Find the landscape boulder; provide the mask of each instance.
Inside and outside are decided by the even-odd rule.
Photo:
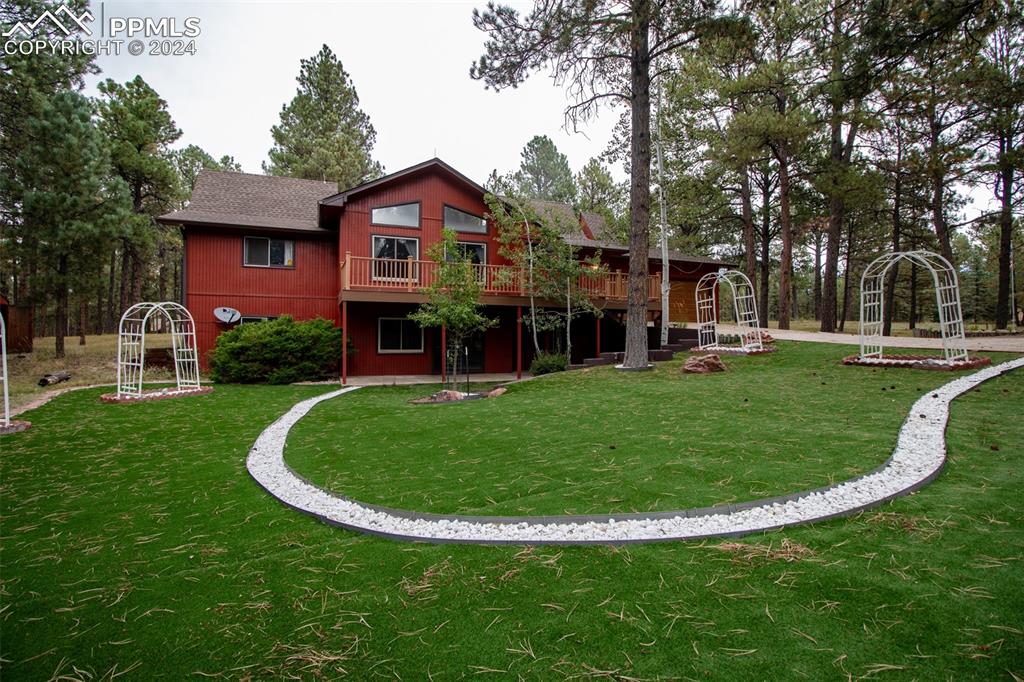
[[[691,356],[685,362],[682,368],[682,373],[706,374],[716,372],[722,372],[727,370],[725,365],[717,354],[710,354],[701,356]]]
[[[502,395],[507,392],[507,388],[503,386],[499,386],[487,393],[487,397],[497,397]]]
[[[433,395],[434,402],[445,402],[456,401],[465,399],[466,394],[462,392],[454,390],[443,390]]]

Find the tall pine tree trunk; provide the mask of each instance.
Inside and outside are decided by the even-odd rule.
[[[902,158],[902,146],[897,138],[895,173],[893,191],[892,228],[892,252],[900,252],[901,242],[902,178],[901,162]],[[895,261],[892,265],[887,276],[884,303],[884,317],[882,335],[889,336],[892,332],[892,324],[894,312],[895,292],[897,282],[899,262]]]
[[[111,250],[109,268],[109,274],[107,296],[107,316],[105,322],[105,328],[108,333],[112,333],[116,332],[118,307],[115,302],[116,290],[117,252],[117,248]]]
[[[54,336],[55,340],[55,358],[60,359],[65,358],[65,335],[68,324],[68,311],[69,295],[67,279],[68,273],[68,257],[62,254],[58,259],[57,271],[60,283],[60,288],[56,307]]]
[[[814,245],[814,262],[813,295],[814,317],[816,321],[820,320],[822,299],[822,278],[821,273],[823,242],[823,235],[820,231],[816,231]]]
[[[144,272],[144,265],[140,255],[137,249],[133,247],[132,251],[131,268],[131,305],[142,301],[142,283]]]
[[[766,168],[764,172],[764,183],[762,195],[763,202],[761,208],[761,244],[760,275],[758,304],[759,308],[759,317],[763,326],[767,328],[768,324],[770,287],[769,280],[770,276],[771,218],[771,208],[770,204],[771,196],[768,172]]]
[[[944,192],[946,177],[945,169],[940,157],[940,130],[933,101],[929,106],[929,147],[928,151],[930,168],[931,198],[931,208],[933,224],[941,255],[955,266],[951,243],[951,237],[945,217]]]
[[[780,213],[780,225],[782,246],[779,273],[779,306],[778,329],[790,329],[790,323],[792,264],[792,237],[790,207],[790,198],[789,157],[787,145],[781,143],[775,151],[779,169]]]
[[[743,234],[745,257],[745,273],[752,285],[752,292],[757,290],[757,262],[755,229],[753,217],[751,194],[751,187],[748,164],[744,164],[740,171],[741,202],[743,225]],[[768,321],[762,318],[759,324],[766,325]]]
[[[1014,178],[1014,170],[1013,163],[1007,160],[1013,156],[1012,138],[1004,138],[1000,143],[1000,179],[1001,189],[1000,236],[998,260],[998,281],[995,320],[997,329],[1006,329],[1010,318],[1010,271],[1011,243],[1013,232],[1013,223],[1012,202]]]
[[[908,327],[911,331],[916,328],[918,313],[918,277],[917,266],[915,262],[911,261],[910,282],[910,294],[909,317]]]
[[[127,238],[124,238],[121,255],[120,274],[119,309],[117,313],[118,319],[130,305],[131,287],[131,268],[132,264],[131,251],[132,247]]]
[[[848,318],[848,314],[850,305],[850,297],[852,289],[851,282],[853,278],[853,274],[851,270],[852,264],[852,256],[854,241],[853,227],[852,224],[848,227],[846,251],[844,267],[844,278],[842,304],[842,311],[838,326],[838,331],[843,332],[845,327],[845,322]]]
[[[651,154],[650,143],[650,66],[649,35],[650,9],[649,0],[634,0],[632,7],[631,44],[631,177],[630,198],[631,216],[629,250],[629,272],[627,300],[627,325],[623,366],[634,369],[643,368],[648,365],[647,316],[649,261],[649,231]]]
[[[87,299],[81,295],[79,303],[79,318],[78,322],[79,330],[79,345],[83,346],[86,345],[86,338],[88,323],[88,304]]]
[[[845,205],[838,184],[838,180],[833,178],[829,203],[830,208],[826,242],[826,252],[820,323],[820,330],[824,332],[834,332],[836,324],[837,290],[839,247],[843,226]],[[831,157],[834,162],[841,149],[841,118],[838,111],[833,111]]]

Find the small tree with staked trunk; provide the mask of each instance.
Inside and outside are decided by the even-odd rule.
[[[422,327],[445,328],[447,343],[442,360],[446,365],[449,382],[453,387],[456,380],[452,369],[457,368],[455,361],[467,338],[473,334],[495,326],[497,321],[482,314],[480,299],[482,285],[472,261],[459,251],[454,231],[445,229],[442,240],[432,245],[428,251],[428,257],[435,263],[435,276],[431,285],[423,290],[428,300],[408,316]]]

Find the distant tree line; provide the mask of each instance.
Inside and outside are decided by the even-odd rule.
[[[488,35],[484,55],[472,66],[471,75],[496,91],[515,86],[544,67],[567,89],[567,123],[585,122],[604,104],[621,107],[621,121],[602,160],[623,163],[630,174],[628,209],[622,216],[632,252],[644,253],[658,222],[652,220],[651,149],[657,141],[664,150],[664,190],[671,243],[685,252],[735,261],[757,285],[762,320],[772,316],[784,328],[796,317],[814,318],[829,332],[855,317],[860,272],[873,257],[888,250],[929,249],[944,255],[961,273],[966,317],[1008,326],[1011,250],[1021,270],[1021,179],[1024,138],[1024,29],[1021,0],[973,0],[889,2],[830,0],[727,3],[723,2],[606,1],[572,4],[538,3],[527,13],[494,2],[474,14],[474,24]],[[894,314],[915,323],[932,315],[924,273],[904,266],[887,281],[888,324]],[[971,193],[990,196],[995,209],[968,217],[965,207]],[[549,191],[564,201],[563,184],[521,186],[522,191]],[[530,143],[519,173],[526,173],[543,145]],[[630,354],[630,340],[642,338],[627,331],[627,360],[646,361],[641,353]]]
[[[100,84],[98,98],[81,95],[85,76],[99,72],[91,56],[42,53],[23,55],[16,53],[0,55],[0,292],[14,304],[33,306],[37,336],[54,335],[57,358],[65,354],[65,336],[75,334],[84,345],[87,334],[114,333],[123,310],[142,300],[180,300],[182,295],[182,241],[179,229],[155,222],[159,215],[187,206],[201,169],[241,171],[240,165],[230,156],[214,157],[196,145],[174,147],[182,136],[164,100],[139,75],[124,84],[107,79]],[[383,169],[369,157],[376,136],[365,114],[359,111],[356,91],[337,59],[325,45],[312,59],[302,60],[296,97],[282,109],[280,124],[272,128],[274,143],[266,173],[331,180],[346,188],[378,175]],[[5,29],[19,21],[29,21],[52,4],[30,0],[4,6],[0,21]],[[85,1],[69,3],[78,12],[86,6]],[[58,30],[44,22],[38,30]]]

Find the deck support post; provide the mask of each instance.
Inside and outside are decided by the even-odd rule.
[[[343,386],[347,384],[347,347],[348,343],[347,328],[347,301],[343,300],[341,304],[342,330],[342,359],[341,382]]]
[[[446,327],[442,324],[440,333],[441,337],[441,372],[442,384],[446,384],[447,355]]]
[[[517,306],[516,311],[516,377],[518,381],[522,378],[522,306]]]
[[[601,353],[601,317],[595,317],[595,323],[596,327],[595,334],[596,344],[595,357],[600,357]]]

